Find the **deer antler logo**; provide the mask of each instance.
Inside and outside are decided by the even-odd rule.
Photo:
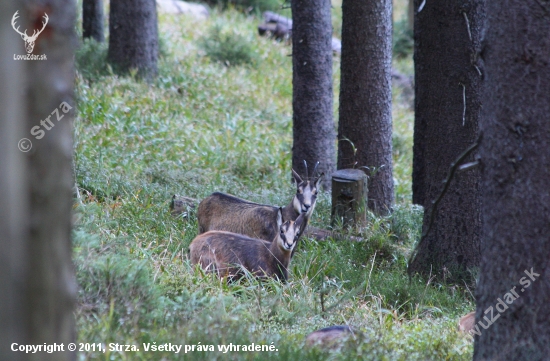
[[[12,19],[11,24],[15,31],[20,34],[22,38],[25,42],[25,47],[28,54],[32,53],[35,45],[35,42],[39,34],[43,31],[47,24],[49,19],[47,14],[45,13],[44,17],[45,21],[43,23],[43,28],[39,31],[34,30],[32,36],[28,36],[26,32],[27,30],[23,32],[19,31],[19,25],[16,29],[16,20],[19,16],[17,10]]]

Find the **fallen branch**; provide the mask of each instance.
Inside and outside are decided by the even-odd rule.
[[[344,233],[336,232],[319,228],[311,226],[308,226],[305,232],[305,236],[308,237],[314,238],[319,241],[325,241],[330,238],[330,239],[340,241],[353,241],[358,242],[365,241],[365,239],[360,237],[354,236],[349,235]]]
[[[193,210],[198,206],[199,200],[193,198],[180,196],[176,195],[173,195],[169,208],[172,216],[180,216],[187,217],[189,210]]]

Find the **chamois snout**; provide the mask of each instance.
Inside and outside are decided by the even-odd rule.
[[[271,277],[286,281],[288,277],[288,268],[292,253],[299,236],[301,226],[307,221],[303,213],[295,221],[289,220],[283,223],[283,209],[279,208],[277,212],[277,229],[279,233],[275,233],[272,242],[251,238],[241,234],[224,231],[209,231],[199,235],[189,244],[191,264],[200,264],[203,269],[209,271],[216,271],[220,277],[239,278],[243,275],[242,271],[243,267],[258,277]]]
[[[300,234],[300,228],[304,220],[305,216],[303,213],[294,221],[287,221],[280,226],[280,236],[279,238],[283,249],[288,252],[292,251],[296,245]]]

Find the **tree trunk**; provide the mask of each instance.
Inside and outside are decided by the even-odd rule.
[[[415,9],[414,0],[408,0],[407,3],[408,3],[407,8],[407,20],[408,30],[412,33],[414,29],[414,19]]]
[[[49,19],[45,29],[37,38],[33,54],[47,56],[47,60],[21,61],[2,61],[0,89],[2,102],[0,124],[0,195],[2,200],[0,230],[1,262],[0,293],[2,300],[0,331],[1,336],[0,360],[30,359],[30,354],[11,351],[11,343],[26,345],[63,344],[65,352],[35,354],[33,359],[48,360],[75,360],[76,353],[67,351],[67,344],[75,341],[74,317],[73,311],[76,288],[71,258],[72,160],[72,147],[73,93],[74,73],[73,62],[74,28],[76,13],[74,3],[68,0],[50,0],[46,1],[29,1],[19,5],[18,25],[30,32],[41,29],[45,12]],[[23,54],[22,41],[18,36],[5,41],[5,32],[13,32],[10,26],[0,29],[1,53]],[[9,2],[3,2],[0,17],[5,25],[15,11]],[[18,42],[14,52],[12,39]]]
[[[353,167],[363,169],[369,177],[368,188],[368,207],[376,213],[385,214],[389,212],[394,200],[394,194],[392,164],[392,133],[391,88],[392,28],[392,0],[376,1],[364,1],[344,0],[342,7],[342,44],[340,102],[338,133],[338,169]]]
[[[0,320],[0,360],[23,360],[25,354],[11,351],[10,344],[17,341],[28,343],[29,339],[26,330],[28,322],[23,304],[25,297],[24,287],[25,283],[25,271],[27,267],[26,248],[28,237],[28,197],[25,185],[26,176],[25,155],[16,145],[19,139],[24,138],[26,131],[23,100],[24,88],[21,80],[25,78],[24,63],[20,61],[14,61],[10,56],[3,56],[0,60],[0,198],[1,202],[0,213],[0,289]],[[9,24],[14,13],[18,10],[15,1],[2,1],[0,5],[0,24],[5,25],[0,27],[0,53],[5,54],[24,54],[23,41],[14,32]]]
[[[104,19],[103,0],[83,0],[83,38],[92,38],[99,42],[104,42]]]
[[[158,37],[156,4],[156,0],[119,0],[110,2],[109,38],[108,61],[113,64],[114,68],[118,71],[124,73],[134,69],[138,69],[138,75],[150,80],[157,75],[158,45]]]
[[[550,112],[550,69],[549,65],[550,39],[545,34],[550,34],[550,7],[547,2],[527,2],[519,0],[512,0],[501,3],[488,2],[485,47],[482,53],[486,76],[486,93],[480,127],[483,135],[480,151],[482,170],[483,207],[482,254],[479,284],[476,291],[478,324],[488,325],[483,316],[491,321],[490,313],[484,314],[491,307],[497,320],[488,328],[478,327],[481,333],[474,345],[474,360],[547,360],[550,353],[550,288],[547,283],[550,278],[549,256],[550,252],[550,195],[549,190],[550,168],[550,123],[548,119]],[[498,307],[499,299],[503,299],[508,308]]]
[[[326,173],[322,183],[324,189],[329,190],[331,186],[331,175],[334,169],[335,147],[335,139],[333,115],[332,56],[331,40],[332,36],[331,13],[331,5],[330,0],[302,0],[291,2],[293,21],[292,37],[293,55],[293,142],[292,167],[305,179],[306,174],[303,163],[304,159],[311,166],[320,161],[318,171]]]
[[[409,268],[410,273],[432,274],[458,281],[470,276],[468,270],[479,265],[480,257],[480,219],[479,167],[454,174],[444,195],[440,197],[451,165],[477,138],[481,103],[480,98],[482,77],[476,59],[480,46],[484,16],[483,0],[469,0],[462,2],[437,1],[427,2],[422,10],[417,13],[414,27],[415,37],[415,117],[413,171],[413,202],[424,206],[423,234]],[[465,162],[474,160],[474,154],[466,158]],[[432,203],[439,197],[437,210]]]

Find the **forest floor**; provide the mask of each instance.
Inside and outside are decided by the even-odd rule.
[[[74,260],[79,288],[76,312],[79,342],[107,344],[106,353],[91,348],[79,354],[79,360],[463,360],[472,359],[472,343],[457,331],[457,319],[475,308],[470,290],[418,278],[409,279],[406,270],[408,258],[420,233],[423,210],[411,204],[413,114],[410,97],[403,95],[404,89],[396,86],[393,93],[395,209],[390,217],[369,216],[368,226],[349,231],[366,239],[362,242],[303,239],[290,265],[290,278],[287,284],[271,281],[260,283],[253,279],[230,285],[191,266],[186,258],[188,246],[198,232],[195,210],[173,218],[168,209],[173,194],[201,199],[214,191],[226,192],[260,203],[283,205],[289,203],[295,189],[290,181],[292,134],[291,47],[285,43],[257,36],[258,17],[231,9],[222,12],[215,9],[206,21],[184,16],[158,15],[162,54],[158,78],[150,85],[131,76],[116,76],[105,64],[106,44],[83,43],[77,54],[78,72],[76,91],[78,111],[75,126],[75,173],[81,197],[75,201]],[[304,347],[305,337],[312,331],[332,325],[352,325],[358,333],[332,350]],[[311,225],[330,229],[330,194],[320,194]],[[250,352],[217,350],[230,344],[237,345],[272,345],[277,351]],[[394,69],[408,76],[413,75],[411,54],[394,60]],[[337,121],[340,60],[334,56],[334,114]],[[146,345],[184,345],[179,352],[145,350]],[[110,350],[108,344],[133,345],[136,351]],[[335,31],[342,24],[335,6]],[[227,56],[231,61],[215,61]]]

